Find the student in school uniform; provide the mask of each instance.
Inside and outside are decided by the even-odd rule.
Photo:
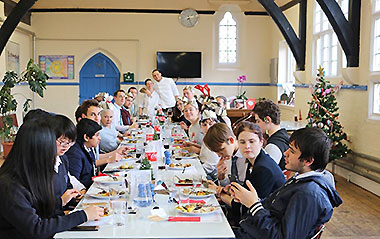
[[[68,230],[89,220],[98,220],[103,214],[104,210],[99,207],[92,206],[83,210],[79,210],[68,215],[55,215],[55,199],[53,185],[54,166],[56,158],[56,137],[49,124],[36,120],[30,120],[22,125],[17,134],[13,147],[6,160],[0,169],[0,234],[2,239],[29,239],[37,238],[39,239],[52,238],[56,233]]]
[[[99,124],[92,120],[84,118],[80,120],[77,126],[77,139],[74,145],[68,150],[66,154],[68,158],[69,162],[69,170],[70,174],[78,179],[87,189],[91,186],[92,182],[92,177],[96,175],[95,149],[98,145],[101,139],[100,134],[101,127]]]
[[[54,167],[55,174],[54,175],[54,190],[56,197],[56,206],[57,212],[62,214],[65,206],[69,204],[69,205],[74,206],[76,203],[76,201],[72,199],[86,192],[86,187],[81,183],[73,176],[69,172],[69,162],[67,157],[65,154],[70,148],[75,143],[77,134],[75,126],[69,118],[63,115],[56,115],[49,118],[49,121],[52,128],[56,135],[57,154],[56,161]]]

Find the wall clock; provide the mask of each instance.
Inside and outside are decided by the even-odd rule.
[[[182,11],[179,16],[179,20],[182,25],[189,28],[192,27],[193,27],[198,23],[199,17],[198,12],[197,14],[196,10],[189,8],[187,8]]]

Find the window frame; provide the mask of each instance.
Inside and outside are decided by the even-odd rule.
[[[376,3],[372,5],[371,14],[371,36],[370,51],[371,53],[369,54],[370,58],[369,73],[370,77],[369,78],[369,86],[368,88],[369,94],[368,113],[368,119],[378,121],[380,121],[380,113],[376,113],[374,110],[375,101],[375,85],[379,84],[380,86],[380,68],[375,70],[374,67],[374,59],[375,53],[374,55],[375,41],[375,24],[376,20],[380,20],[380,8],[377,12],[375,11],[376,7]],[[380,4],[380,0],[378,3]]]
[[[345,66],[342,64],[346,62],[346,57],[338,39],[337,40],[336,50],[337,58],[336,74],[332,75],[331,73],[332,69],[332,61],[331,61],[333,50],[332,52],[332,48],[336,46],[333,44],[333,36],[337,37],[330,23],[325,15],[323,11],[320,7],[315,1],[313,11],[313,69],[312,71],[314,76],[316,74],[319,67],[319,65],[322,65],[322,67],[327,68],[322,64],[324,55],[323,54],[323,50],[318,51],[318,40],[320,40],[322,45],[323,38],[327,35],[329,36],[328,53],[328,72],[326,72],[326,78],[328,79],[341,78],[342,74],[342,70]],[[316,22],[317,8],[321,9],[320,10],[319,30],[316,33]],[[324,16],[327,20],[327,29],[323,30],[323,20]],[[342,3],[349,0],[338,0],[338,4],[342,7]],[[348,12],[344,12],[347,19]],[[320,64],[318,62],[321,54]]]
[[[241,63],[241,47],[243,23],[244,18],[243,13],[237,6],[233,5],[225,4],[227,5],[223,5],[215,15],[215,28],[214,32],[215,36],[214,45],[214,66],[219,69],[230,69],[239,68]],[[223,19],[226,12],[230,12],[233,18],[236,23],[236,63],[220,63],[219,60],[219,24]]]
[[[277,98],[278,102],[280,102],[280,98],[283,93],[284,93],[285,89],[286,88],[282,85],[292,85],[294,94],[295,94],[295,88],[294,84],[296,83],[296,79],[295,78],[294,73],[296,70],[296,61],[293,54],[286,41],[282,39],[279,43],[278,62],[278,68],[277,77],[278,81],[277,92]],[[279,104],[291,107],[294,107],[294,103],[292,104],[285,104],[281,103]],[[285,65],[284,68],[285,73],[282,73],[282,69],[281,69],[283,64]],[[284,77],[280,77],[280,73],[285,75]],[[281,54],[285,54],[285,56],[281,56]],[[288,95],[289,97],[291,91],[290,91]]]

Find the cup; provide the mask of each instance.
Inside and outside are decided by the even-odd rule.
[[[125,201],[119,200],[112,200],[111,202],[113,213],[113,225],[116,226],[121,226],[125,225],[125,220],[124,216],[126,209],[126,205]]]

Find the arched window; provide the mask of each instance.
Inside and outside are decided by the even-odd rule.
[[[228,64],[235,64],[237,61],[237,24],[235,20],[233,18],[231,13],[227,11],[222,19],[219,24],[219,57],[218,59],[219,63],[223,64],[227,63]]]
[[[346,66],[346,58],[344,53],[341,49],[338,39],[329,22],[326,16],[320,7],[318,3],[315,3],[314,14],[314,38],[315,50],[314,54],[315,60],[314,69],[317,69],[320,65],[324,68],[326,77],[337,77],[340,73],[340,69]],[[340,5],[343,12],[347,19],[348,13],[348,0],[337,0],[337,3]]]

